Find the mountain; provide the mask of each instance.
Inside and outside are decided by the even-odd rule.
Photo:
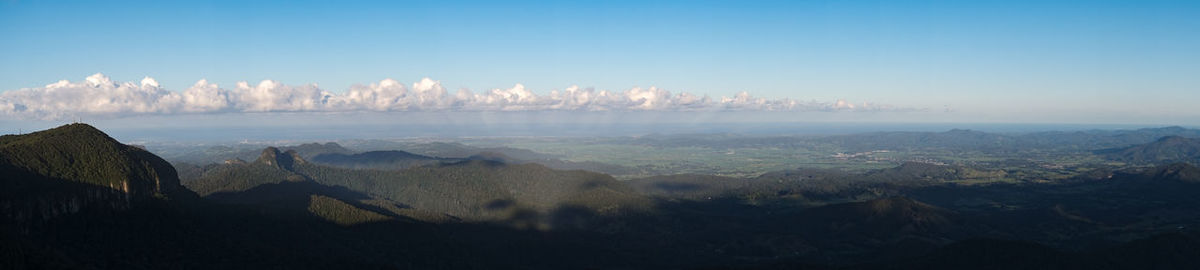
[[[200,166],[213,163],[222,163],[226,161],[237,160],[253,160],[260,155],[263,145],[237,145],[233,146],[213,146],[205,149],[192,151],[181,153],[174,153],[167,158],[173,162],[178,163],[195,164]],[[298,145],[284,146],[276,147],[282,151],[294,151],[304,158],[309,159],[322,154],[352,154],[356,152],[346,148],[337,143],[331,142],[325,143],[307,143]]]
[[[332,142],[328,142],[323,144],[319,143],[308,143],[292,146],[285,146],[280,149],[283,151],[296,151],[302,158],[310,159],[318,155],[325,154],[351,154],[355,152],[342,146],[337,143]]]
[[[393,149],[402,149],[406,151],[422,155],[446,158],[456,158],[461,159],[487,152],[494,153],[499,153],[506,156],[522,160],[538,160],[559,158],[559,156],[544,154],[529,150],[509,147],[480,147],[467,145],[455,142],[432,142],[428,143],[406,144],[395,145]]]
[[[1170,162],[1193,162],[1200,163],[1200,138],[1189,138],[1178,136],[1166,136],[1152,142],[1123,148],[1112,149],[1099,151],[1098,153],[1106,155],[1109,159],[1139,164],[1158,164]]]
[[[415,144],[380,141],[354,142],[365,148],[376,149],[394,147],[388,150],[375,150],[357,153],[336,143],[310,143],[293,146],[277,147],[281,151],[294,151],[302,158],[312,162],[329,166],[354,169],[398,170],[416,166],[436,164],[442,162],[452,163],[468,160],[491,160],[511,164],[537,163],[557,170],[585,170],[614,175],[627,175],[644,174],[643,170],[627,167],[591,161],[578,162],[561,160],[552,155],[543,154],[528,150],[508,147],[478,147],[455,143],[436,142]],[[198,153],[177,155],[172,159],[185,181],[197,178],[207,164],[218,163],[236,163],[253,160],[260,155],[260,148],[252,150],[225,146],[215,146]]]
[[[70,124],[47,130],[21,135],[10,135],[0,136],[0,192],[4,195],[0,200],[0,205],[11,205],[12,211],[5,211],[6,217],[22,222],[47,219],[92,208],[115,209],[126,209],[141,202],[168,200],[187,200],[195,197],[194,193],[182,187],[174,169],[169,163],[141,148],[122,144],[99,130],[87,124]]]
[[[1113,177],[1119,179],[1130,179],[1151,182],[1186,183],[1200,183],[1200,167],[1186,163],[1173,163],[1171,164],[1161,165],[1153,167],[1124,171],[1116,172]]]
[[[305,166],[309,164],[293,150],[282,152],[278,148],[268,147],[262,151],[261,157],[251,163],[238,163],[215,166],[206,170],[200,178],[186,183],[187,187],[197,192],[205,198],[219,203],[251,206],[269,209],[272,215],[293,216],[315,216],[338,224],[349,225],[390,220],[394,221],[419,220],[440,222],[449,221],[447,217],[430,212],[412,208],[403,204],[363,192],[353,191],[343,187],[325,185],[317,182],[307,176],[293,171],[300,166]]]
[[[232,269],[285,267],[290,269],[319,268],[393,269],[405,265],[417,268],[434,268],[447,265],[445,257],[431,263],[428,254],[405,255],[407,247],[423,246],[428,249],[455,250],[440,242],[430,241],[429,232],[424,225],[394,222],[389,229],[406,233],[379,236],[376,231],[355,232],[339,229],[345,226],[384,223],[380,215],[359,211],[370,208],[340,201],[342,194],[321,193],[310,195],[311,202],[301,205],[317,215],[270,215],[263,211],[276,209],[213,204],[180,185],[173,168],[164,160],[140,148],[122,144],[95,128],[85,124],[73,124],[29,134],[0,136],[0,269]],[[379,263],[378,259],[361,255],[384,245],[364,247],[343,237],[398,243],[405,241],[416,242],[391,250],[406,263]],[[279,169],[277,159],[270,165],[255,163],[267,168]]]
[[[415,154],[403,151],[392,150],[390,151],[374,151],[352,154],[329,153],[317,155],[311,158],[312,162],[330,166],[355,169],[373,169],[398,170],[416,166],[435,164],[440,162],[461,161],[458,159],[439,158]]]
[[[402,211],[396,214],[429,221],[431,216],[478,221],[498,221],[519,223],[523,226],[549,226],[555,212],[564,207],[580,207],[606,214],[618,214],[647,207],[648,201],[628,187],[607,175],[582,171],[566,171],[554,170],[538,164],[509,164],[487,160],[467,160],[451,163],[441,163],[396,170],[365,170],[336,167],[307,161],[293,152],[282,152],[274,148],[266,148],[259,160],[246,164],[223,164],[210,167],[197,179],[187,183],[188,187],[207,197],[222,200],[235,193],[251,191],[262,186],[286,184],[290,182],[310,182],[331,188],[344,189],[366,195],[372,200],[386,200],[396,205],[403,205],[421,212]],[[355,200],[341,200],[352,205]],[[379,152],[390,155],[399,152]]]
[[[1172,136],[1191,137],[1200,137],[1200,129],[1192,129],[1175,126],[1155,128],[1146,128],[1131,130],[1095,130],[1066,132],[1062,131],[1051,131],[1030,133],[1018,136],[1022,144],[1032,147],[1066,147],[1080,149],[1100,149],[1124,147],[1132,145],[1149,143],[1164,137]]]
[[[411,167],[441,163],[451,163],[469,160],[487,160],[510,164],[525,164],[534,163],[558,170],[584,170],[598,172],[613,175],[628,175],[640,172],[634,168],[589,161],[579,162],[565,161],[527,150],[503,147],[491,148],[484,148],[472,147],[456,143],[429,143],[408,146],[424,153],[434,153],[438,155],[426,155],[400,150],[392,150],[372,151],[354,154],[327,153],[314,156],[310,158],[312,162],[325,165],[344,168],[359,169],[399,170]],[[513,157],[508,154],[514,154],[524,158]]]
[[[202,196],[206,196],[220,192],[236,192],[248,190],[260,185],[280,183],[290,181],[294,182],[307,180],[305,176],[290,171],[296,163],[305,163],[292,152],[280,152],[277,148],[269,147],[261,151],[261,156],[252,163],[234,163],[211,167],[203,171],[197,179],[185,182],[187,187]]]

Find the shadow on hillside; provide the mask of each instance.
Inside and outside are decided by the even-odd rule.
[[[354,207],[390,217],[398,221],[411,222],[416,222],[416,220],[396,213],[378,205],[363,203],[363,201],[376,199],[368,195],[339,186],[329,186],[310,181],[289,181],[286,182],[263,184],[245,191],[235,192],[220,192],[208,195],[204,198],[220,203],[258,206],[293,214],[310,214],[314,196],[322,196],[331,198]],[[399,209],[411,209],[411,207],[397,202],[386,201],[387,205]]]
[[[846,185],[828,189],[810,189],[806,186],[749,186],[746,193],[692,198],[653,197],[651,207],[634,211],[606,211],[603,205],[561,203],[538,209],[527,208],[514,199],[493,199],[474,206],[488,210],[508,213],[494,220],[437,224],[414,222],[415,226],[437,231],[434,238],[452,242],[462,250],[444,251],[491,264],[545,268],[612,267],[679,268],[710,266],[738,266],[765,267],[819,264],[838,266],[898,262],[938,269],[954,264],[932,264],[908,259],[936,255],[952,244],[981,237],[1007,239],[1054,250],[1066,250],[1061,246],[1046,246],[1071,241],[1080,243],[1074,250],[1090,250],[1075,258],[1092,258],[1098,248],[1123,246],[1130,239],[1138,239],[1164,233],[1162,229],[1137,222],[1152,221],[1156,226],[1200,216],[1200,200],[1190,196],[1200,190],[1200,185],[1183,181],[1190,171],[1185,168],[1158,173],[1117,175],[1116,179],[1079,181],[1058,185],[1027,186],[1006,184],[985,186],[927,185]],[[368,204],[353,204],[372,197],[346,189],[303,181],[263,185],[243,192],[213,194],[210,198],[221,201],[271,205],[278,201],[281,208],[301,212],[314,195],[327,196],[373,212],[388,212]],[[394,222],[375,221],[349,226],[339,226],[337,230],[351,235],[395,239],[404,239]],[[600,188],[623,188],[603,181],[584,181],[578,186],[585,190]],[[1123,260],[1151,263],[1157,258],[1133,254]],[[1180,256],[1192,253],[1188,238],[1180,245],[1184,250],[1163,256]],[[815,207],[803,206],[815,199],[837,202]],[[1148,216],[1142,214],[1157,210],[1169,210]],[[372,241],[369,245],[398,245]],[[866,192],[877,192],[871,197],[859,197]],[[686,182],[669,182],[673,185],[692,185]],[[1105,236],[1122,237],[1120,242]]]
[[[46,176],[22,168],[0,163],[0,184],[4,184],[0,191],[0,205],[3,209],[2,213],[4,220],[13,223],[18,228],[36,225],[53,218],[79,212],[94,211],[111,212],[130,208],[133,203],[149,200],[153,197],[149,194],[136,195],[127,193],[117,188]]]
[[[573,205],[560,205],[542,215],[531,211],[512,220],[546,219],[552,226],[551,230],[518,229],[498,223],[459,223],[437,224],[384,221],[342,226],[313,219],[290,219],[274,215],[263,215],[261,210],[216,204],[199,213],[165,213],[136,208],[127,212],[62,219],[17,239],[22,256],[47,256],[42,263],[90,265],[101,261],[122,268],[161,268],[182,262],[200,268],[293,266],[297,268],[514,268],[537,269],[622,268],[671,268],[822,269],[821,265],[837,266],[857,265],[865,269],[961,269],[987,265],[1020,267],[1023,259],[1027,249],[1068,255],[1054,258],[1067,265],[1114,266],[1160,265],[1182,267],[1196,265],[1196,237],[1167,234],[1106,249],[1070,253],[1027,242],[1002,243],[986,240],[970,240],[981,234],[970,232],[954,237],[954,231],[966,228],[957,213],[902,197],[801,209],[753,205],[732,196],[706,200],[657,200],[653,210],[607,216],[594,209]],[[350,202],[370,197],[363,194],[308,182],[283,182],[249,190],[244,194],[213,194],[224,199],[309,202],[307,196],[320,195]],[[93,250],[85,255],[70,250]]]

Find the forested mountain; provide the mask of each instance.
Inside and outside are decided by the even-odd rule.
[[[451,142],[431,142],[429,143],[377,143],[372,145],[373,148],[390,147],[421,155],[456,160],[491,160],[511,164],[537,163],[553,169],[566,170],[584,170],[598,172],[613,175],[625,175],[638,173],[639,169],[591,161],[576,162],[563,160],[561,156],[540,153],[529,150],[509,147],[480,147]]]
[[[340,187],[381,199],[390,200],[413,208],[463,219],[481,221],[499,221],[520,218],[530,226],[548,226],[547,215],[559,208],[568,207],[581,207],[612,214],[646,208],[648,202],[630,189],[607,175],[581,171],[557,171],[538,164],[509,164],[487,160],[465,160],[452,163],[441,163],[393,171],[348,169],[309,163],[293,151],[281,152],[274,148],[266,148],[259,159],[252,163],[220,165],[207,169],[199,179],[187,182],[187,186],[208,197],[218,193],[235,193],[249,190],[262,185],[309,181],[332,187]]]
[[[355,154],[320,154],[311,158],[312,162],[342,168],[363,169],[398,170],[418,166],[445,163],[452,163],[473,160],[481,160],[494,161],[509,164],[537,164],[560,170],[583,170],[620,175],[631,174],[638,170],[632,168],[596,162],[573,162],[550,158],[526,159],[516,158],[500,152],[491,152],[486,150],[495,150],[499,148],[471,148],[456,144],[435,143],[427,145],[448,145],[457,149],[451,152],[441,152],[450,156],[426,156],[398,150],[372,151]],[[504,152],[510,153],[515,152],[526,157],[537,157],[544,156],[527,150],[507,148]],[[470,149],[485,150],[467,155],[463,151],[473,151]]]
[[[352,154],[327,153],[314,156],[310,159],[315,163],[338,167],[356,169],[371,169],[398,170],[416,166],[435,164],[442,162],[448,162],[461,161],[457,159],[439,158],[414,154],[404,151],[393,150],[389,151],[374,151]]]
[[[1167,136],[1159,139],[1153,142],[1122,148],[1103,150],[1099,152],[1114,160],[1140,164],[1155,164],[1167,162],[1193,162],[1200,163],[1200,138],[1189,138],[1178,136]]]
[[[565,170],[585,170],[617,175],[626,175],[640,173],[639,169],[591,161],[576,162],[563,160],[553,155],[543,154],[528,150],[508,147],[478,147],[455,143],[436,142],[426,143],[401,143],[385,141],[350,141],[360,148],[369,150],[365,152],[356,152],[333,142],[323,143],[309,143],[293,146],[276,147],[282,151],[294,151],[303,158],[315,163],[344,168],[362,169],[398,170],[416,166],[435,164],[442,162],[456,162],[468,160],[492,160],[512,164],[537,163],[554,169]],[[184,175],[184,179],[194,178],[196,170],[213,163],[235,163],[255,159],[262,148],[246,149],[244,145],[239,147],[223,146],[214,146],[203,150],[174,155],[172,160]]]
[[[560,158],[559,156],[551,155],[535,152],[530,150],[508,147],[479,147],[466,145],[461,143],[449,142],[431,142],[425,143],[388,144],[390,148],[380,148],[384,145],[375,145],[372,149],[381,150],[403,149],[402,150],[423,155],[446,158],[456,158],[461,159],[477,155],[481,153],[498,153],[519,160],[543,160]]]
[[[1082,149],[1100,149],[1122,147],[1138,144],[1149,143],[1164,137],[1175,136],[1195,138],[1200,136],[1200,129],[1185,128],[1176,126],[1157,128],[1145,128],[1133,130],[1097,130],[1068,132],[1052,131],[1031,133],[1022,136],[1022,143],[1035,147],[1058,146],[1067,146]]]
[[[196,151],[176,154],[168,158],[174,162],[179,162],[191,164],[202,165],[213,163],[220,163],[230,160],[253,160],[260,155],[261,149],[265,146],[253,145],[239,145],[235,146],[216,146],[210,147]],[[305,158],[310,159],[318,155],[327,154],[353,154],[355,152],[331,141],[323,144],[319,143],[307,143],[298,145],[284,146],[276,147],[284,151],[295,151]]]
[[[195,197],[192,192],[182,187],[172,166],[160,158],[140,148],[122,144],[93,127],[83,124],[71,124],[48,130],[21,135],[0,135],[0,187],[0,205],[5,206],[5,216],[20,222],[38,221],[91,208],[100,208],[117,210],[130,208],[131,204],[154,200],[186,200]]]

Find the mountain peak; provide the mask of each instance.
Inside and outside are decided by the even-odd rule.
[[[21,135],[9,135],[0,137],[0,162],[38,172],[48,177],[78,180],[82,182],[123,189],[128,193],[137,193],[147,195],[157,193],[169,193],[180,189],[175,171],[167,162],[141,148],[123,144],[100,130],[88,124],[77,123],[37,132]],[[148,179],[153,183],[140,183],[135,180]]]
[[[273,166],[291,171],[295,164],[303,164],[307,162],[294,150],[289,150],[285,152],[281,152],[277,147],[268,147],[263,150],[261,156],[254,162]]]
[[[11,138],[19,138],[17,137],[28,139],[57,137],[64,136],[68,136],[93,139],[99,140],[108,143],[115,143],[120,144],[116,140],[110,137],[102,131],[90,125],[82,123],[72,123],[49,129],[22,135],[7,135],[4,137],[15,136]],[[1,142],[4,143],[14,142],[16,141],[4,140]]]
[[[98,129],[86,124],[70,124],[51,129],[27,134],[0,136],[0,175],[12,176],[11,181],[0,183],[0,189],[13,197],[26,198],[9,209],[20,215],[48,218],[94,206],[118,209],[128,208],[135,201],[162,199],[184,199],[195,195],[181,186],[175,168],[161,158],[141,148],[122,144]],[[5,198],[0,198],[0,206],[5,204]]]

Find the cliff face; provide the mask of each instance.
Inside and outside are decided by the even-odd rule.
[[[140,148],[122,144],[94,127],[84,124],[71,124],[48,130],[22,135],[7,135],[0,137],[0,190],[0,206],[5,216],[19,223],[43,220],[92,208],[119,210],[126,209],[137,203],[154,200],[185,200],[196,196],[181,186],[174,168],[164,160]]]
[[[255,162],[280,168],[285,170],[292,171],[295,164],[305,164],[306,162],[296,151],[292,150],[284,152],[275,147],[267,147]]]

